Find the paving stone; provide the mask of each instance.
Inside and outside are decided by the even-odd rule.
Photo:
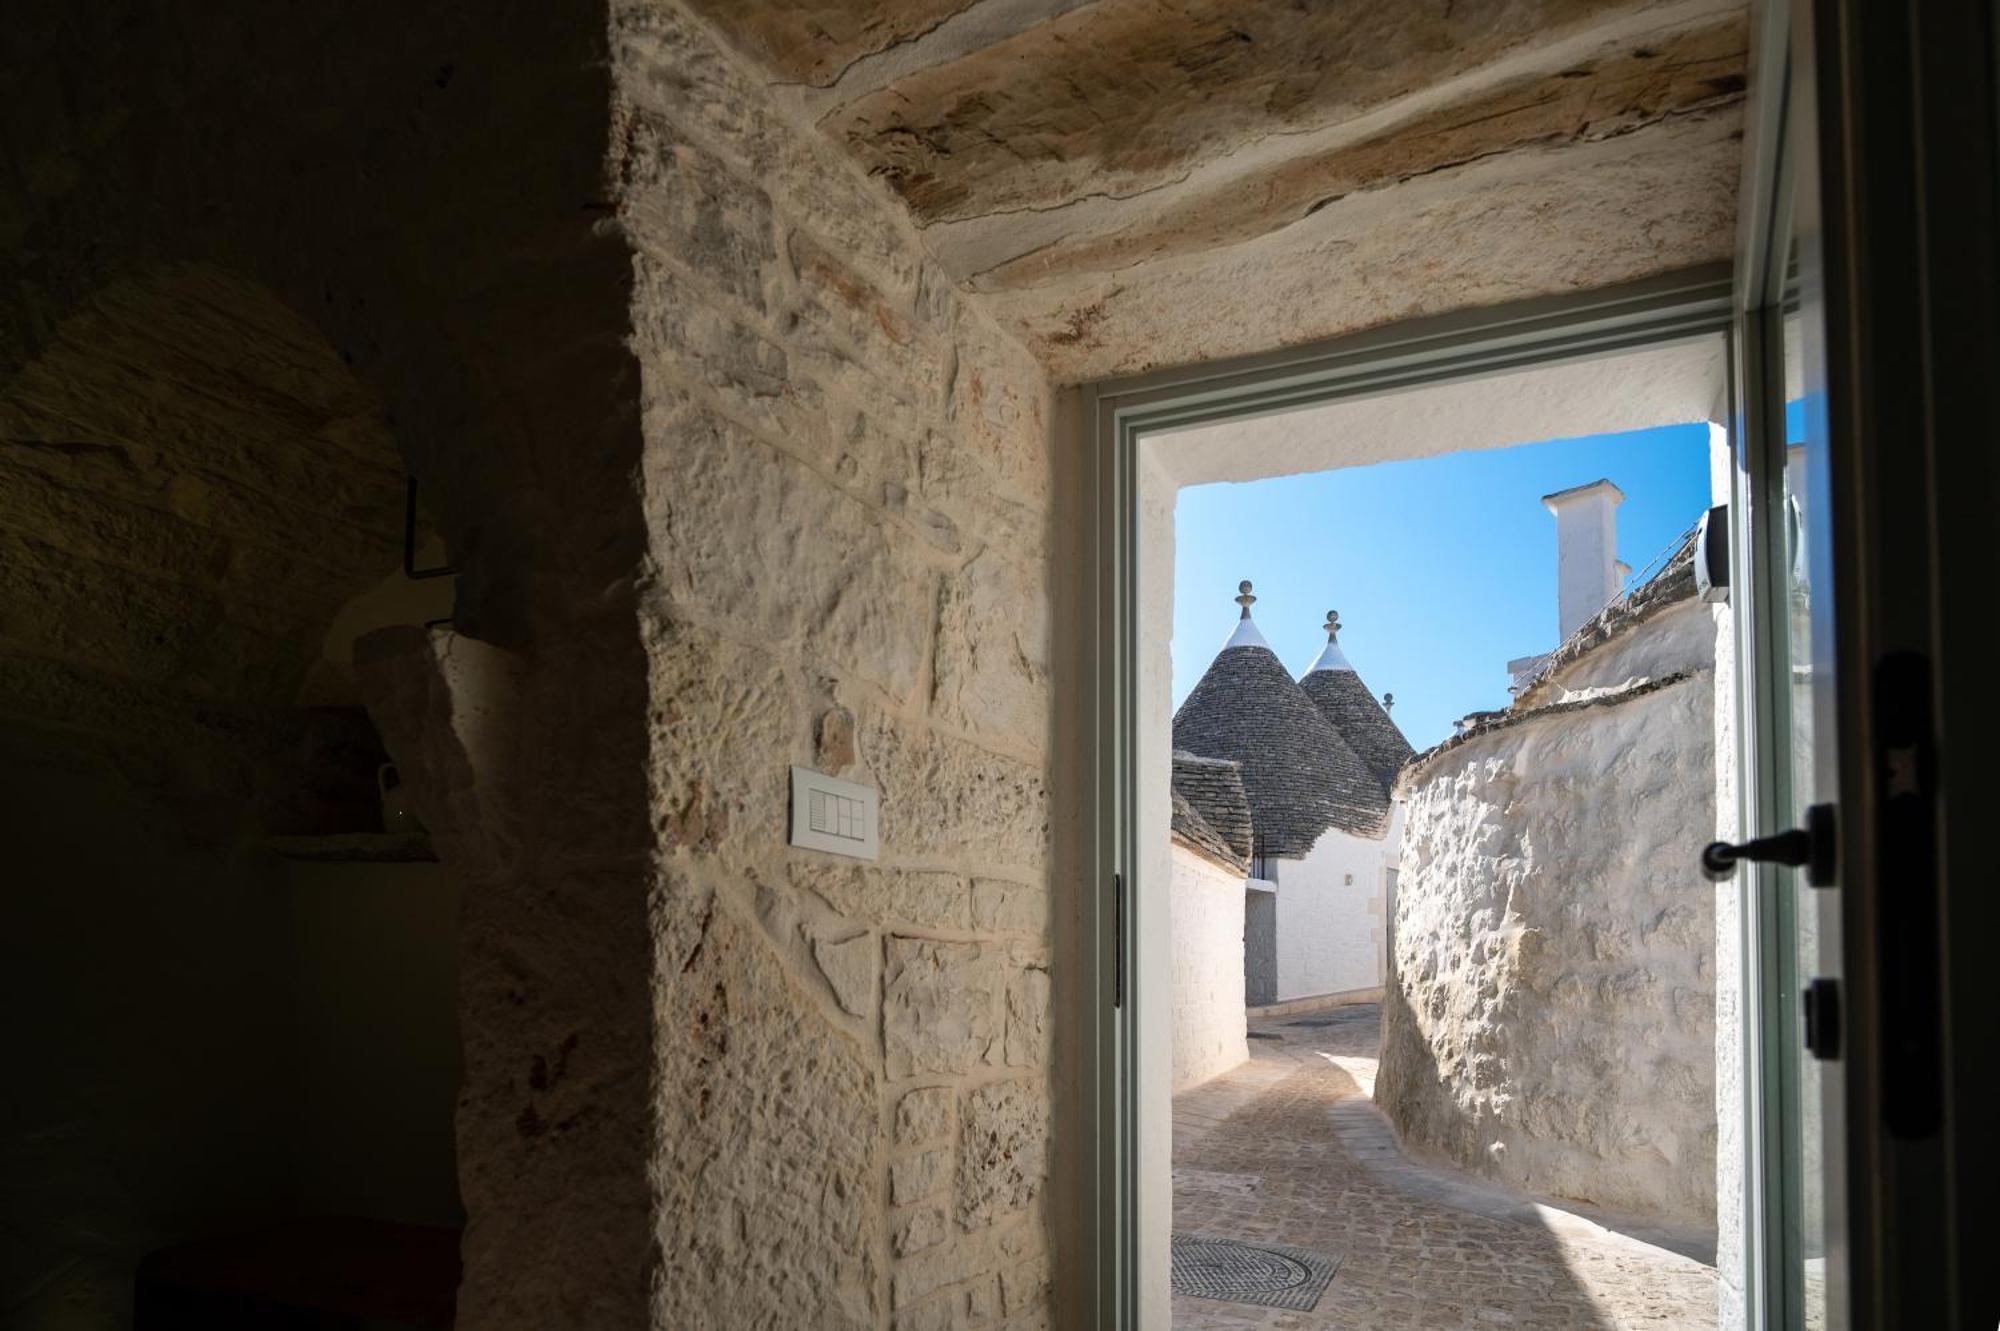
[[[1717,1281],[1713,1266],[1486,1183],[1405,1158],[1368,1099],[1380,1022],[1370,1004],[1370,1019],[1320,1028],[1287,1027],[1281,1018],[1254,1023],[1279,1039],[1252,1043],[1252,1060],[1174,1100],[1174,1229],[1343,1254],[1342,1267],[1310,1314],[1176,1296],[1173,1301],[1173,1331],[1266,1327],[1297,1331],[1375,1331],[1390,1327],[1443,1331],[1486,1331],[1490,1328],[1703,1331],[1716,1327]]]

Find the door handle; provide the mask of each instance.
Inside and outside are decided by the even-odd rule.
[[[1805,826],[1740,843],[1712,842],[1701,853],[1701,867],[1709,881],[1720,882],[1731,877],[1740,861],[1766,862],[1807,868],[1807,882],[1814,887],[1831,887],[1835,880],[1836,837],[1833,806],[1817,803],[1806,810]]]

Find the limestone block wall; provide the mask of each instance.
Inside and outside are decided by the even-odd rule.
[[[1049,625],[1050,388],[1033,360],[955,294],[880,185],[780,111],[759,77],[675,4],[626,3],[615,10],[617,222],[633,244],[633,347],[640,369],[648,567],[640,583],[658,872],[651,899],[653,1325],[953,1328],[1045,1325],[1051,1257],[1045,1195],[1050,1126]],[[788,766],[799,762],[881,790],[881,861],[866,864],[787,847]]]
[[[467,1211],[459,1326],[927,1325],[1044,1317],[1043,1165],[1048,1107],[1048,393],[1041,371],[927,266],[906,220],[835,146],[776,115],[767,89],[671,6],[574,0],[518,8],[141,5],[137,18],[31,0],[2,59],[19,106],[20,243],[0,253],[7,487],[3,740],[33,846],[33,914],[7,933],[42,958],[96,957],[61,989],[45,971],[14,971],[63,1008],[26,1054],[50,1070],[9,1146],[69,1130],[76,1154],[36,1167],[27,1277],[63,1324],[122,1325],[119,1307],[71,1296],[121,1288],[119,1263],[180,1231],[152,1223],[280,1210],[282,1115],[254,1093],[265,1067],[245,1057],[282,1015],[251,997],[282,985],[283,920],[262,911],[237,739],[295,700],[342,603],[395,569],[402,475],[418,474],[458,576],[451,633],[404,632],[355,651],[357,682],[460,888],[458,1183]],[[784,770],[800,760],[883,786],[884,863],[862,870],[784,849]],[[149,1127],[128,1158],[99,1149],[107,1104]],[[146,1057],[119,1061],[92,1033],[141,1030]],[[69,614],[44,614],[52,585],[76,571]]]
[[[1394,911],[1392,968],[1376,1097],[1410,1145],[1535,1194],[1578,1199],[1676,1222],[1712,1227],[1717,1211],[1715,898],[1698,874],[1695,855],[1716,829],[1711,670],[1703,668],[1675,681],[1482,734],[1423,759],[1403,777],[1408,819]]]
[[[1173,1025],[1173,1091],[1206,1081],[1248,1058],[1245,1011],[1245,893],[1243,876],[1177,843],[1173,848],[1171,896]]]

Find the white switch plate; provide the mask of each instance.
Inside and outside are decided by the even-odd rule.
[[[791,767],[791,845],[869,860],[879,859],[879,796],[874,788],[823,774],[806,767]]]

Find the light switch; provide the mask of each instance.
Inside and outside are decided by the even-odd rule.
[[[795,766],[791,768],[791,845],[871,860],[879,858],[878,792],[872,787],[836,778],[807,768]]]

